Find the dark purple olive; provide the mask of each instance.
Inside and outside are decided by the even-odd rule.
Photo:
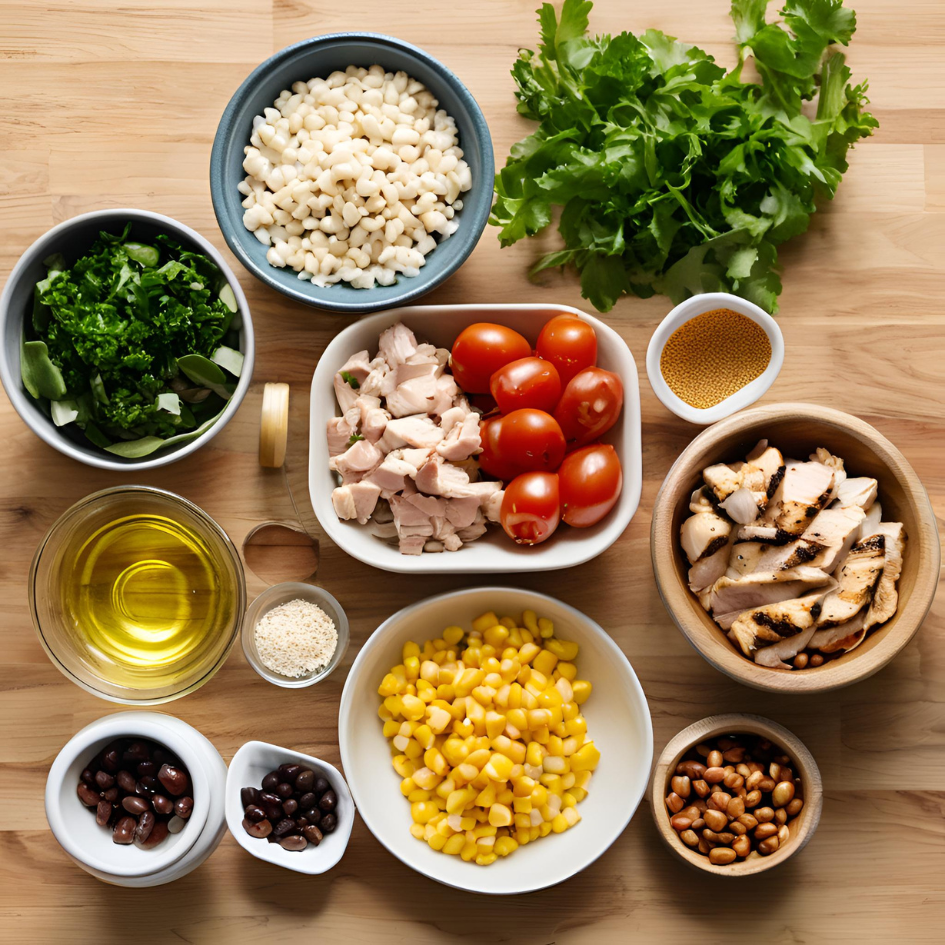
[[[285,850],[295,852],[304,850],[307,846],[308,842],[304,837],[295,835],[284,836],[279,839],[279,843]]]
[[[309,824],[319,824],[324,814],[316,806],[303,812],[302,816],[306,819]]]
[[[335,814],[331,813],[326,813],[322,818],[319,826],[323,834],[327,834],[333,832],[337,826],[337,819]]]
[[[167,822],[163,820],[156,820],[148,837],[142,842],[142,846],[146,848],[151,848],[159,844],[168,836],[169,832]]]
[[[258,805],[260,792],[256,787],[245,787],[241,789],[240,797],[241,799],[241,804],[244,808],[250,805]]]
[[[148,796],[162,789],[160,781],[154,777],[146,775],[136,783],[135,793],[141,796]]]
[[[127,747],[122,755],[122,760],[126,762],[137,763],[150,760],[151,753],[151,749],[147,742],[140,740],[133,740]]]
[[[113,804],[117,799],[119,794],[119,790],[117,786],[113,786],[101,794],[103,799]]]
[[[254,823],[256,823],[267,818],[266,811],[261,807],[254,805],[247,805],[244,811],[245,818]]]
[[[125,770],[119,770],[116,776],[117,783],[120,789],[125,792],[131,794],[135,793],[137,781],[132,774]]]
[[[104,770],[99,770],[94,776],[95,786],[101,791],[105,791],[114,785],[115,781],[115,777]]]
[[[282,803],[283,811],[287,817],[291,817],[296,814],[299,806],[298,801],[292,798],[289,798]]]
[[[120,818],[115,825],[113,833],[113,842],[117,844],[131,844],[134,839],[134,835],[137,823],[134,817],[126,815]]]
[[[298,801],[299,805],[299,808],[304,810],[316,806],[317,802],[317,796],[312,792],[307,792],[300,797]]]
[[[101,756],[101,764],[103,769],[110,773],[115,773],[119,770],[121,759],[120,750],[116,747],[111,747],[104,752]]]
[[[278,771],[271,771],[261,781],[262,790],[270,792],[283,780]]]
[[[302,769],[301,765],[294,763],[287,763],[279,766],[277,770],[282,780],[292,782]]]
[[[192,797],[188,796],[179,797],[174,806],[175,815],[186,821],[190,817],[194,807],[194,801]]]
[[[326,791],[330,789],[330,784],[325,778],[319,777],[315,781],[311,790],[318,795],[322,794]]]
[[[151,803],[156,813],[163,815],[168,815],[174,812],[174,803],[164,795],[155,793],[151,798]]]
[[[122,802],[122,807],[129,813],[135,816],[139,816],[150,809],[150,803],[142,797],[134,796],[126,796]]]
[[[273,792],[285,799],[292,796],[293,792],[292,785],[286,782],[284,782],[277,785]]]
[[[276,823],[273,829],[274,836],[280,837],[299,832],[295,821],[288,818],[285,818]]]
[[[307,840],[317,846],[323,838],[323,834],[317,825],[308,825],[303,828],[302,833]]]
[[[81,802],[88,807],[97,807],[100,800],[102,799],[99,792],[94,790],[85,783],[80,781],[77,787],[77,794]]]
[[[183,795],[186,791],[189,785],[189,779],[185,769],[167,764],[163,764],[159,770],[158,775],[158,779],[160,782],[172,796],[177,797]]]
[[[148,810],[141,814],[134,835],[135,841],[143,844],[150,836],[157,822],[155,815],[152,811]]]
[[[336,795],[334,791],[328,790],[320,797],[318,804],[319,809],[327,812],[335,809],[337,801]]]
[[[95,775],[90,768],[85,768],[80,775],[80,780],[91,787],[96,786]]]
[[[99,826],[106,826],[112,816],[113,808],[112,804],[108,801],[103,799],[99,801],[96,811],[96,821]]]
[[[273,830],[272,825],[269,820],[264,819],[257,822],[250,821],[249,819],[244,819],[242,824],[246,832],[252,837],[260,839],[269,837]]]
[[[296,791],[304,794],[311,791],[315,781],[315,774],[313,770],[308,768],[303,768],[295,778],[294,785]]]

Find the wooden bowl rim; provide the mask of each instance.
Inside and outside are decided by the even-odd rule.
[[[649,789],[651,812],[659,834],[665,845],[692,868],[722,876],[746,876],[766,871],[786,861],[801,851],[810,840],[820,821],[823,804],[823,787],[819,768],[813,756],[798,736],[780,724],[761,716],[743,713],[729,713],[707,717],[686,727],[670,740],[661,753],[655,766]],[[665,802],[670,778],[683,754],[703,740],[724,734],[744,734],[758,734],[772,741],[791,756],[802,783],[804,804],[800,814],[790,822],[794,828],[789,844],[767,857],[756,856],[724,865],[712,864],[707,857],[685,846],[671,825]]]
[[[762,690],[781,693],[807,693],[832,691],[863,680],[883,668],[912,640],[931,608],[940,578],[941,552],[937,523],[927,492],[903,454],[875,428],[859,418],[835,409],[812,404],[791,402],[765,405],[748,409],[715,424],[698,434],[679,455],[665,478],[655,499],[651,527],[651,559],[659,595],[670,617],[689,642],[713,667],[741,683]],[[671,528],[675,510],[667,498],[679,481],[692,475],[686,459],[699,451],[714,446],[732,434],[743,434],[761,424],[792,419],[818,422],[853,436],[869,447],[902,488],[907,501],[915,507],[919,534],[907,536],[914,554],[920,555],[914,584],[906,602],[897,610],[895,626],[874,647],[802,672],[762,667],[742,656],[727,643],[721,631],[709,635],[700,613],[696,613],[697,601],[678,576],[674,560],[675,547],[658,536]]]

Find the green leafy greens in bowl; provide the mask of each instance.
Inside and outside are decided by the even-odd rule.
[[[102,231],[88,253],[68,267],[60,254],[46,258],[47,275],[35,287],[32,317],[27,319],[20,359],[22,381],[29,394],[46,406],[55,425],[75,424],[93,444],[124,458],[142,458],[161,448],[198,437],[221,416],[244,366],[236,331],[230,327],[238,306],[233,291],[216,264],[204,254],[187,250],[165,234],[158,234],[151,245],[132,241],[130,222],[120,236]]]
[[[609,311],[622,294],[666,294],[676,303],[700,292],[729,291],[775,313],[781,284],[777,269],[777,245],[806,230],[817,198],[832,198],[846,169],[846,151],[879,124],[865,109],[867,84],[851,85],[851,73],[834,44],[848,45],[857,25],[854,11],[842,7],[842,0],[784,0],[782,24],[766,22],[767,0],[733,0],[731,9],[740,53],[738,66],[728,73],[700,48],[682,44],[656,30],[594,37],[587,35],[589,0],[565,0],[559,20],[549,2],[538,10],[541,38],[539,51],[521,50],[511,72],[518,86],[519,113],[541,124],[535,133],[514,145],[505,167],[498,174],[491,223],[500,226],[503,246],[540,232],[551,222],[553,207],[563,207],[558,228],[566,247],[541,257],[532,272],[573,263],[581,273],[582,294],[600,311]],[[742,81],[741,72],[746,59],[753,57],[761,83]]]

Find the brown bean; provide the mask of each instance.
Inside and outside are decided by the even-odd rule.
[[[820,653],[811,655],[809,662],[809,666],[813,668],[820,667],[824,662],[824,657]]]
[[[123,769],[117,772],[116,778],[119,788],[127,793],[131,794],[135,793],[137,783],[135,778],[131,773]]]
[[[730,795],[724,792],[719,792],[710,795],[707,802],[709,807],[723,812],[727,810],[728,805],[732,799]]]
[[[260,791],[253,787],[243,787],[240,792],[241,806],[244,808],[251,805],[257,805],[259,797]]]
[[[743,799],[739,797],[733,797],[729,802],[727,806],[727,813],[730,818],[736,819],[745,813],[745,803]]]
[[[138,843],[144,844],[150,836],[156,824],[156,819],[155,815],[152,811],[148,810],[141,814],[136,827],[134,835],[134,840]]]
[[[705,811],[704,820],[708,827],[715,831],[721,831],[727,826],[728,820],[725,814],[719,810],[713,809]]]
[[[806,668],[808,664],[809,657],[806,652],[801,652],[796,655],[793,661],[793,667],[800,670]]]
[[[757,772],[761,772],[764,770],[764,766],[759,762],[753,760],[747,763],[748,768],[749,768],[751,773]]]
[[[744,778],[746,778],[750,775],[751,771],[747,764],[741,763],[736,766],[736,772]]]
[[[154,794],[151,798],[151,803],[155,811],[160,814],[165,815],[171,814],[174,809],[174,804],[170,799],[163,795],[159,794]]]
[[[113,774],[117,772],[120,766],[121,755],[118,749],[114,747],[109,747],[100,757],[102,767],[107,771]]]
[[[293,789],[292,785],[286,782],[278,784],[272,791],[284,799],[291,797],[293,793]]]
[[[766,806],[764,807],[756,808],[753,812],[759,823],[764,823],[772,821],[774,818],[774,812],[772,808]]]
[[[782,781],[777,783],[772,792],[772,802],[774,807],[784,807],[793,799],[795,792],[795,788],[793,782],[787,781]]]
[[[682,798],[688,798],[691,791],[691,781],[689,777],[685,776],[674,776],[671,781],[672,791]]]
[[[186,771],[180,767],[165,764],[159,769],[157,777],[159,781],[172,796],[177,797],[183,795],[189,786],[189,779]]]
[[[698,797],[703,798],[707,796],[710,790],[709,786],[706,781],[699,779],[691,782],[692,787]]]
[[[124,810],[136,817],[140,815],[149,809],[150,805],[148,801],[141,797],[133,796],[126,796],[122,801],[122,806]]]
[[[778,832],[778,826],[771,822],[767,823],[762,823],[755,829],[754,834],[755,839],[760,841],[772,836],[776,836]]]
[[[285,850],[295,852],[302,851],[308,846],[308,841],[304,836],[296,835],[284,836],[280,838],[279,843]]]
[[[759,843],[757,849],[759,853],[766,856],[776,851],[779,847],[779,841],[777,836],[771,836]]]
[[[709,855],[710,862],[716,865],[726,865],[732,863],[737,857],[736,851],[723,847],[719,847],[710,850]]]
[[[165,840],[169,833],[167,822],[162,820],[157,820],[154,825],[147,839],[142,842],[142,846],[146,848],[151,848],[156,846]]]
[[[319,825],[321,832],[326,835],[336,830],[338,821],[336,813],[324,813],[320,822]]]
[[[114,803],[117,799],[119,794],[119,790],[117,786],[113,786],[102,794],[102,798],[110,803]]]
[[[752,790],[744,797],[746,808],[756,808],[762,799],[761,792],[757,790]]]
[[[705,821],[703,817],[700,817],[693,821],[691,826],[694,831],[698,831],[705,827]]]
[[[759,821],[751,813],[745,813],[738,818],[738,822],[744,825],[749,830],[753,829],[758,826]]]
[[[292,782],[303,769],[303,766],[294,762],[289,762],[280,765],[277,770],[283,781]]]
[[[698,807],[694,805],[690,805],[681,812],[680,816],[688,819],[691,821],[696,819],[701,816],[702,810]]]
[[[743,746],[735,746],[723,752],[723,760],[731,764],[737,764],[742,762],[745,756],[746,750]]]
[[[796,817],[800,812],[804,803],[803,799],[795,797],[785,808],[790,817]]]
[[[764,777],[758,784],[756,788],[764,793],[769,793],[773,791],[776,786],[776,782],[771,777]]]
[[[728,788],[730,792],[734,792],[744,787],[745,779],[740,775],[734,772],[725,777],[723,782],[726,788]]]
[[[788,816],[785,808],[778,808],[775,812],[775,820],[779,825],[783,825],[787,822]]]
[[[739,742],[729,737],[721,737],[717,739],[717,745],[720,750],[724,751],[736,746]]]
[[[296,824],[294,820],[288,818],[284,818],[277,823],[273,828],[273,834],[278,838],[299,832]]]
[[[114,785],[115,781],[114,776],[103,770],[100,770],[94,775],[95,785],[100,791],[105,791]]]
[[[751,843],[750,839],[747,835],[743,835],[736,838],[732,845],[732,849],[738,857],[745,858],[751,851]]]
[[[721,767],[723,762],[723,757],[721,752],[715,749],[708,754],[706,764],[708,768]]]
[[[783,825],[778,829],[778,834],[779,844],[782,845],[787,842],[790,836],[790,831],[787,825]]]
[[[694,748],[695,752],[701,756],[701,757],[706,758],[711,750],[712,750],[710,746],[703,743],[699,743]]]
[[[194,806],[194,799],[189,796],[184,796],[177,799],[174,806],[175,815],[186,821],[191,816]]]
[[[729,824],[728,829],[732,832],[739,836],[744,834],[747,832],[747,828],[738,820],[734,820]]]
[[[745,785],[749,792],[753,791],[759,788],[759,785],[765,776],[762,771],[754,771],[746,778]]]
[[[309,768],[303,768],[296,776],[294,783],[295,790],[303,794],[311,791],[315,780],[315,774],[313,770]]]
[[[290,798],[283,802],[283,809],[286,816],[291,817],[295,816],[299,808],[299,802],[293,798]]]
[[[262,790],[266,792],[272,792],[277,785],[283,780],[279,771],[275,770],[265,775],[261,783]]]
[[[97,807],[101,797],[99,793],[91,788],[85,783],[80,781],[77,787],[77,794],[81,802],[88,807]]]
[[[323,838],[323,834],[316,825],[311,824],[304,827],[302,832],[304,837],[313,844],[317,846]]]
[[[667,807],[672,813],[679,813],[685,806],[685,802],[676,792],[672,792],[666,796],[665,802]]]
[[[678,764],[676,770],[676,775],[683,775],[688,777],[692,780],[703,779],[706,770],[706,766],[696,761],[685,761]]]
[[[242,823],[244,829],[250,836],[260,839],[268,837],[273,828],[271,823],[267,818],[257,822],[252,821],[245,817]]]
[[[117,844],[131,844],[134,839],[134,834],[137,824],[135,818],[131,816],[122,816],[116,823],[113,833],[113,842]]]
[[[676,814],[670,820],[671,826],[676,830],[681,832],[682,831],[690,828],[692,824],[692,819],[685,817],[680,814]]]
[[[769,766],[768,775],[777,782],[784,779],[780,775],[781,766],[776,762],[772,762]]]
[[[106,826],[111,818],[113,810],[112,804],[108,801],[103,799],[99,801],[96,811],[96,823],[100,826]]]
[[[718,841],[718,834],[714,831],[707,827],[703,829],[702,833],[702,837],[709,843],[715,845]]]
[[[703,776],[704,780],[711,785],[720,783],[724,780],[725,774],[724,769],[720,767],[712,767],[706,769]]]
[[[680,832],[680,838],[688,847],[696,847],[699,841],[699,837],[695,831],[691,829]]]
[[[782,764],[780,772],[780,780],[785,781],[792,782],[792,784],[795,780],[794,774],[791,768],[783,765]]]
[[[329,789],[321,797],[318,802],[318,808],[324,811],[332,811],[335,809],[337,802],[337,798],[335,792]]]
[[[707,842],[703,839],[699,840],[698,848],[699,852],[705,855],[709,855],[711,849]]]
[[[728,846],[731,845],[736,838],[736,834],[727,830],[717,833],[717,839],[720,844]]]
[[[148,743],[140,739],[136,739],[129,743],[122,755],[122,761],[135,763],[150,760],[151,755],[151,749]]]

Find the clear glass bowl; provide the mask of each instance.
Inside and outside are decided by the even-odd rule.
[[[252,667],[260,676],[272,684],[286,688],[303,688],[322,681],[333,672],[343,659],[349,644],[349,625],[345,612],[337,600],[320,586],[297,582],[283,582],[270,587],[259,595],[250,606],[244,619],[241,640],[244,654]],[[255,642],[255,627],[261,617],[275,607],[296,599],[308,601],[320,607],[334,622],[338,637],[336,649],[325,666],[300,677],[284,676],[269,669],[261,661]]]
[[[120,486],[93,493],[71,507],[51,527],[34,555],[29,580],[31,613],[40,641],[55,666],[78,686],[108,701],[131,705],[151,705],[171,701],[199,688],[222,666],[238,634],[246,606],[244,573],[238,552],[222,528],[196,505],[170,492],[144,486]],[[162,548],[149,555],[150,546],[145,542],[112,581],[93,565],[108,553],[103,537],[109,525],[117,521],[169,521],[168,533],[186,537]],[[115,623],[106,619],[106,603],[125,620],[121,632],[108,632]],[[202,563],[199,576],[175,564],[192,564],[195,559]],[[163,598],[169,602],[166,615],[153,605]],[[199,546],[200,558],[193,558],[192,547]]]

